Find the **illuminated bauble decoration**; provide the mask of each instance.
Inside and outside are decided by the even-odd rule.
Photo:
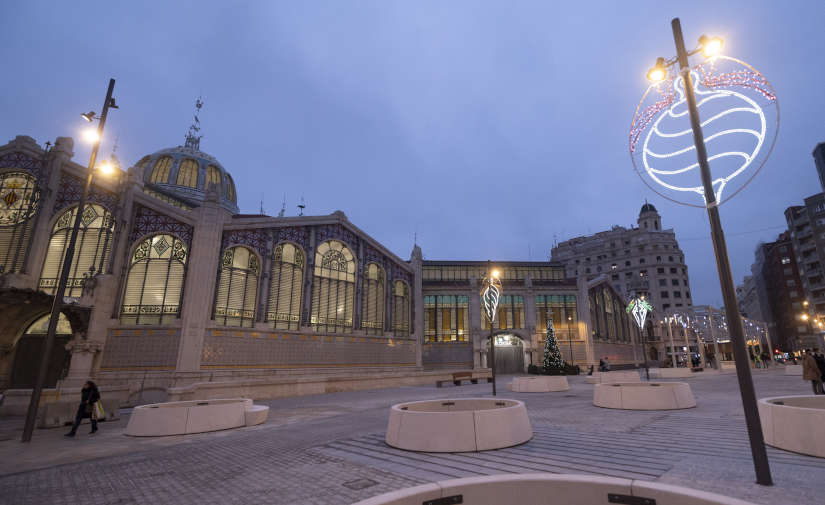
[[[717,203],[723,203],[744,188],[763,166],[773,148],[778,130],[779,112],[776,96],[769,82],[757,71],[745,63],[729,57],[719,56],[693,67],[690,72],[711,173],[713,191]],[[705,207],[705,197],[687,105],[684,80],[680,74],[671,73],[663,83],[651,85],[640,102],[633,119],[630,135],[630,155],[637,172],[649,187],[666,198],[687,205]]]
[[[632,314],[640,330],[643,330],[648,313],[652,311],[654,307],[642,298],[634,298],[628,305],[625,312]]]
[[[484,307],[485,313],[491,324],[494,322],[501,294],[501,282],[495,277],[488,277],[483,280],[481,296]]]

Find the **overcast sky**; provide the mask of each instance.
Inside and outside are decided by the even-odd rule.
[[[689,47],[703,33],[725,37],[727,53],[751,63],[771,80],[779,97],[783,121],[774,156],[746,191],[720,208],[737,284],[749,270],[757,242],[773,240],[784,228],[784,209],[821,190],[810,151],[825,138],[825,3],[820,1],[670,2],[475,2],[406,1],[240,2],[140,2],[7,2],[0,17],[0,111],[0,142],[24,133],[42,143],[60,136],[80,137],[82,111],[99,109],[110,77],[117,78],[115,95],[121,108],[110,115],[102,154],[109,155],[114,137],[119,135],[118,157],[128,166],[157,149],[183,144],[196,96],[203,96],[201,149],[219,159],[236,180],[241,212],[257,212],[262,198],[267,213],[276,215],[286,194],[287,214],[294,214],[303,195],[309,214],[327,214],[340,209],[356,224],[403,258],[409,257],[415,233],[427,259],[546,260],[553,242],[634,222],[646,198],[660,210],[665,228],[674,227],[689,266],[694,304],[722,304],[705,211],[669,203],[648,189],[633,171],[627,149],[628,130],[634,109],[646,86],[644,74],[657,57],[674,54],[670,18],[680,16]],[[86,164],[90,148],[77,140],[75,161]]]

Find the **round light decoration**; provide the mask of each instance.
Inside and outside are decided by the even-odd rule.
[[[690,71],[711,171],[713,188],[717,204],[724,203],[744,188],[765,164],[775,144],[779,125],[779,108],[776,94],[767,79],[749,64],[737,59],[720,55],[693,66]],[[631,125],[629,140],[629,151],[636,172],[653,191],[674,202],[696,207],[705,207],[705,199],[685,95],[683,78],[673,66],[663,81],[649,85],[637,107]]]
[[[647,301],[641,298],[633,298],[626,308],[626,312],[632,315],[640,330],[643,330],[648,313],[653,311],[653,307]]]
[[[482,284],[481,297],[484,307],[485,313],[492,327],[496,316],[501,294],[501,283],[497,276],[493,275],[483,279]]]

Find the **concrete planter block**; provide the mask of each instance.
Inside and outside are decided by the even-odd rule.
[[[253,426],[261,424],[265,422],[268,417],[269,410],[268,406],[255,405],[245,410],[245,426]]]
[[[786,375],[803,376],[803,369],[802,365],[785,365],[784,370],[784,374]]]
[[[63,426],[72,423],[75,418],[79,404],[79,402],[54,402],[44,404],[39,410],[38,422],[37,426],[40,428],[50,428]],[[119,419],[119,409],[120,401],[116,398],[102,398],[101,401],[103,405],[106,421],[113,421]],[[83,421],[88,423],[88,420]]]
[[[125,432],[128,436],[162,436],[198,433],[228,429],[252,425],[247,422],[247,412],[250,411],[249,417],[256,425],[266,420],[268,413],[268,407],[253,406],[251,399],[236,398],[198,401],[171,402],[145,405],[134,408]]]
[[[508,447],[526,442],[532,437],[532,429],[523,401],[479,398],[475,399],[452,399],[411,402],[392,406],[385,439],[387,444],[404,450],[431,452],[470,452]]]
[[[695,407],[696,403],[689,384],[680,382],[671,382],[661,383],[652,382],[642,383],[597,384],[594,388],[594,394],[593,405],[605,408],[635,410],[669,410],[691,408]]]
[[[819,395],[776,397],[760,399],[757,404],[762,424],[763,434],[766,443],[772,446],[789,451],[825,458],[825,396]]]
[[[627,497],[648,498],[658,503],[670,505],[754,505],[750,503],[716,494],[680,487],[635,480],[583,475],[531,474],[508,474],[448,480],[394,491],[359,502],[354,505],[419,505],[425,501],[460,496],[462,501],[452,501],[448,503],[462,503],[466,505],[497,505],[516,502],[520,505],[544,505],[551,503],[585,505],[606,505],[617,502],[609,500],[608,495],[623,495]]]
[[[569,385],[566,376],[531,376],[527,377],[515,377],[510,385],[510,390],[516,392],[525,392],[529,393],[540,392],[556,392],[569,390]]]

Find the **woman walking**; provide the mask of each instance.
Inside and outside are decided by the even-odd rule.
[[[803,380],[807,381],[811,381],[813,392],[815,394],[823,394],[822,380],[822,373],[819,368],[811,350],[810,349],[806,349],[803,361]]]
[[[97,432],[97,414],[96,410],[98,407],[97,403],[100,399],[100,394],[96,385],[91,381],[87,381],[84,385],[81,391],[81,399],[71,431],[64,435],[68,437],[74,437],[79,426],[84,418],[90,418],[92,428],[90,434]]]

